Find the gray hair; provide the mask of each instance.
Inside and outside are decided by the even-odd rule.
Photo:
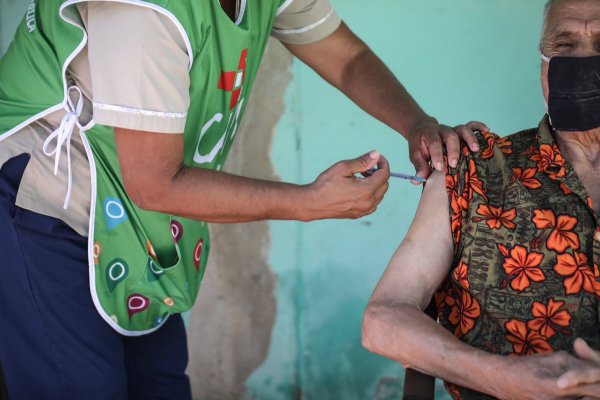
[[[551,8],[554,4],[560,1],[561,0],[548,0],[545,5],[544,7],[543,20],[542,28],[540,38],[539,49],[541,52],[542,48],[544,33],[546,28],[548,16]]]
[[[546,19],[548,15],[550,9],[553,4],[559,1],[560,0],[548,0],[545,5],[544,10],[544,19]]]

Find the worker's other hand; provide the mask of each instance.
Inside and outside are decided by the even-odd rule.
[[[307,212],[306,220],[313,220],[330,218],[347,219],[356,219],[374,212],[388,188],[388,181],[390,174],[388,161],[378,152],[374,150],[355,159],[342,161],[335,164],[320,175],[315,182],[307,186],[309,193],[309,204],[305,205]],[[362,174],[377,167],[374,172],[365,177],[359,177],[355,174]]]
[[[448,126],[439,124],[433,119],[428,119],[414,125],[408,135],[410,160],[414,164],[416,171],[416,175],[423,178],[428,178],[432,167],[438,171],[442,171],[444,167],[444,161],[443,148],[445,145],[447,152],[449,165],[453,167],[457,165],[460,154],[460,140],[465,141],[471,150],[475,152],[479,150],[479,145],[474,133],[475,131],[488,132],[489,128],[484,124],[480,122],[472,121],[464,125],[460,125],[453,128]]]

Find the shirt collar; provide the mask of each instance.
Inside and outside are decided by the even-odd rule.
[[[541,149],[544,144],[551,147],[551,152],[552,161],[545,164],[543,171],[551,177],[551,179],[558,182],[565,187],[569,189],[583,201],[596,219],[596,215],[594,210],[591,206],[591,199],[582,183],[579,179],[575,171],[572,167],[562,155],[556,143],[556,132],[550,122],[548,115],[545,115],[539,124],[536,138],[538,142],[538,149]],[[550,151],[546,146],[546,152]]]
[[[538,128],[537,138],[539,145],[546,144],[551,146],[555,144],[556,140],[555,132],[553,127],[551,126],[550,121],[548,115],[545,115],[539,123]]]

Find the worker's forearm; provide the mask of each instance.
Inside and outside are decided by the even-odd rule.
[[[225,223],[246,222],[269,219],[312,220],[307,204],[311,201],[308,187],[278,182],[265,181],[197,168],[184,167],[169,181],[156,186],[154,190],[145,190],[136,199],[139,206],[145,209],[208,222]]]
[[[388,161],[375,150],[354,159],[341,161],[324,171],[314,182],[307,185],[299,185],[248,178],[206,169],[182,165],[184,145],[183,136],[115,128],[115,140],[124,188],[131,201],[141,209],[186,217],[207,222],[228,223],[245,222],[269,219],[280,219],[306,221],[328,218],[359,218],[374,211],[388,188],[389,168]],[[364,179],[358,179],[355,175],[370,170],[376,167],[376,171]]]
[[[369,48],[365,47],[362,51],[356,54],[343,72],[338,88],[364,110],[368,113],[402,134],[405,138],[417,126],[427,121],[436,121],[425,113],[393,74]]]
[[[363,344],[368,350],[399,362],[408,368],[412,368],[433,376],[439,377],[447,381],[482,392],[492,394],[490,390],[494,387],[493,380],[502,362],[502,357],[476,349],[461,342],[449,332],[416,307],[406,304],[394,305],[371,303],[367,309],[363,323]]]
[[[292,184],[259,180],[204,169],[189,167],[179,168],[174,174],[162,173],[153,179],[147,172],[132,180],[124,178],[126,189],[132,201],[143,209],[186,217],[207,222],[228,223],[245,222],[269,219],[279,219],[307,221],[329,218],[359,218],[375,211],[388,187],[389,166],[386,160],[375,150],[355,159],[340,161],[322,173],[313,183],[301,186]],[[366,171],[377,166],[377,170],[368,177],[363,179],[355,177],[355,173]]]

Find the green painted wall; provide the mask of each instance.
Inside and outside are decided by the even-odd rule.
[[[395,180],[376,214],[358,221],[331,221],[306,224],[279,222],[272,223],[271,264],[279,275],[278,314],[267,361],[247,382],[249,397],[274,400],[299,398],[312,399],[375,399],[400,398],[401,367],[362,350],[360,343],[361,316],[369,297],[389,258],[407,230],[419,198],[420,188]],[[485,121],[493,130],[502,135],[536,125],[544,112],[539,83],[539,60],[537,50],[544,0],[376,0],[331,0],[335,7],[351,28],[373,48],[400,78],[425,109],[440,120],[451,125],[477,119]],[[368,117],[336,91],[320,82],[319,78],[299,62],[293,66],[294,78],[286,96],[286,113],[278,127],[272,154],[275,167],[284,181],[309,182],[336,160],[356,156],[373,148],[380,150],[389,158],[393,171],[412,172],[405,141],[381,124]]]

